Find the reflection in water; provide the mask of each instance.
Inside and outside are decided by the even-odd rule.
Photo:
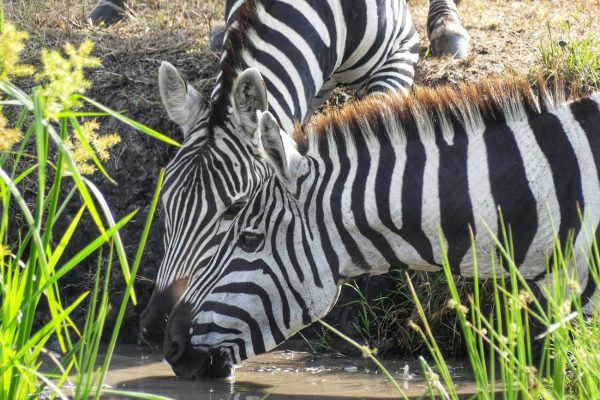
[[[162,354],[158,352],[151,353],[146,349],[141,349],[134,346],[124,346],[116,350],[106,382],[114,388],[131,391],[139,391],[172,397],[176,399],[241,400],[259,400],[268,395],[268,400],[291,399],[332,399],[355,398],[373,399],[398,398],[398,394],[385,378],[367,359],[314,356],[307,352],[287,350],[277,350],[246,361],[236,369],[234,377],[223,380],[183,380],[176,377],[167,363],[162,360]],[[417,360],[385,360],[384,364],[397,378],[409,396],[421,397],[424,393],[426,387]],[[474,393],[468,378],[470,374],[461,363],[454,363],[451,370],[462,391]],[[288,348],[294,347],[293,342],[282,345]]]

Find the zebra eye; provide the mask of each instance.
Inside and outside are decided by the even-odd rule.
[[[239,241],[240,246],[244,251],[248,252],[252,252],[256,251],[259,246],[261,245],[264,240],[264,236],[265,235],[247,231],[241,233]]]
[[[230,205],[224,213],[223,215],[223,219],[228,220],[235,218],[245,205],[247,203],[244,201],[239,201]]]

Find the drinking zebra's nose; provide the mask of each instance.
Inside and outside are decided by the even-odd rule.
[[[165,329],[166,331],[168,317],[171,311],[187,287],[187,280],[177,280],[164,289],[156,288],[153,293],[145,309],[141,314],[140,321],[140,336],[144,342],[154,348],[159,348],[163,345]]]
[[[197,378],[221,378],[230,376],[233,369],[233,365],[226,353],[219,348],[209,348],[203,349],[192,344],[191,335],[204,328],[194,325],[192,321],[192,307],[188,303],[180,302],[174,308],[168,320],[163,348],[163,352],[166,360],[171,366],[173,370],[179,377],[188,379]]]

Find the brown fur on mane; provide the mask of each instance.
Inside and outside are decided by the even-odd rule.
[[[417,133],[411,132],[418,122],[427,117],[433,118],[435,124],[439,123],[437,116],[443,116],[451,121],[463,122],[461,112],[468,111],[479,115],[486,123],[504,118],[507,105],[519,104],[527,115],[540,113],[546,107],[565,100],[564,86],[560,81],[550,86],[555,88],[551,90],[542,77],[538,78],[535,87],[531,86],[527,78],[522,76],[512,75],[508,77],[492,77],[477,83],[463,83],[456,85],[447,85],[435,87],[414,87],[409,95],[394,93],[383,96],[369,96],[361,100],[354,101],[340,108],[328,110],[322,114],[315,117],[303,126],[297,125],[293,137],[302,149],[310,137],[324,135],[330,132],[338,132],[341,125],[353,125],[365,122],[372,126],[381,122],[382,114],[390,115],[390,111],[403,125],[408,135]]]
[[[227,53],[220,66],[222,74],[221,77],[221,87],[217,96],[213,101],[213,110],[218,116],[223,117],[228,104],[233,85],[240,69],[244,69],[245,65],[242,56],[243,50],[248,47],[249,38],[248,31],[250,28],[259,29],[261,25],[257,15],[257,4],[264,4],[266,0],[245,0],[234,13],[234,23],[228,29],[227,34],[227,38],[224,44],[224,49]]]

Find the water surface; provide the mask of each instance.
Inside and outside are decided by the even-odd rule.
[[[256,400],[267,398],[271,400],[294,399],[342,399],[346,398],[369,399],[399,398],[397,391],[368,359],[333,356],[315,356],[308,352],[298,350],[298,343],[286,343],[279,349],[243,362],[236,370],[233,377],[220,380],[185,380],[176,377],[160,352],[134,346],[122,346],[115,351],[111,367],[106,381],[112,388],[158,394],[178,399],[204,399],[215,400],[224,399]],[[408,396],[417,398],[425,394],[426,385],[417,360],[384,360],[384,365],[396,378]],[[450,367],[460,391],[466,394],[473,392],[469,371],[462,362],[452,362]]]

